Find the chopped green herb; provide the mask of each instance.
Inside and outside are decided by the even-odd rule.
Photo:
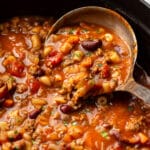
[[[81,32],[83,33],[87,33],[89,31],[86,29],[82,29]]]
[[[81,54],[79,53],[74,53],[74,56],[79,57],[81,57]]]
[[[63,123],[66,127],[68,125],[68,121],[65,121],[64,119]]]
[[[119,66],[117,65],[112,66],[115,68],[119,68]]]
[[[11,75],[8,79],[9,81],[14,82],[15,80]]]
[[[85,109],[84,108],[82,112],[85,113],[91,112],[90,109],[86,108]]]
[[[102,64],[97,64],[98,67],[102,67],[104,65]]]
[[[93,80],[89,80],[89,85],[93,86],[94,84],[95,86],[95,81]]]
[[[62,29],[58,31],[60,32],[58,33],[57,34],[57,35],[66,33],[66,30]]]
[[[44,106],[42,106],[41,109],[43,111],[47,108]]]
[[[74,29],[73,28],[69,30],[69,34],[74,34]]]
[[[135,109],[134,108],[133,106],[128,106],[128,111],[131,112]]]
[[[16,121],[17,123],[21,123],[23,121],[19,118],[17,118]]]
[[[109,135],[108,136],[108,132],[104,131],[102,131],[101,134],[101,136],[107,139]]]
[[[18,131],[16,130],[15,129],[14,134],[18,134]]]
[[[36,143],[34,142],[36,141],[32,139],[32,144]]]
[[[55,142],[57,146],[58,145],[60,144],[60,141],[57,141]]]
[[[98,29],[97,28],[96,33],[100,33],[100,30]]]
[[[88,40],[94,40],[94,38],[93,37],[89,37]]]
[[[79,122],[75,121],[73,122],[72,123],[73,127],[74,126],[78,125],[78,123]]]
[[[19,150],[19,148],[18,147],[14,147],[14,149],[12,150]]]
[[[53,116],[55,113],[55,111],[53,110],[50,112],[51,113],[49,114]]]
[[[86,55],[87,56],[91,56],[93,54],[91,52],[87,52]]]

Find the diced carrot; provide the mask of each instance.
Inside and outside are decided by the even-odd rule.
[[[68,134],[65,134],[65,135],[63,139],[64,142],[68,142],[68,143],[72,141],[72,137]]]
[[[138,134],[140,138],[141,143],[146,143],[148,139],[148,137],[144,134],[140,132],[139,134],[138,132]]]
[[[5,100],[3,105],[6,107],[12,107],[14,105],[14,101],[11,99],[7,99]]]

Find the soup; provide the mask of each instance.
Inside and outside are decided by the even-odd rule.
[[[53,19],[49,19],[40,17],[15,17],[0,25],[0,149],[5,150],[97,150],[105,150],[139,149],[148,150],[150,145],[150,110],[137,98],[127,93],[102,94],[105,93],[110,93],[119,85],[123,83],[126,79],[131,62],[128,48],[124,42],[112,31],[104,27],[82,23],[76,26],[62,28],[55,34],[51,35],[48,44],[44,48],[44,43],[48,32],[53,24]]]

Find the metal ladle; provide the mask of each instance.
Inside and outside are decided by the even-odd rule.
[[[133,71],[137,56],[138,51],[137,48],[137,42],[134,31],[133,30],[129,23],[120,15],[116,12],[112,10],[106,8],[94,6],[88,6],[86,7],[82,7],[71,11],[62,16],[60,19],[58,19],[52,27],[48,35],[46,40],[45,45],[47,45],[49,40],[49,36],[53,33],[55,33],[62,27],[75,24],[82,22],[101,25],[108,28],[113,30],[128,46],[130,53],[132,63],[130,69],[129,74],[128,74],[126,79],[123,84],[119,85],[115,90],[116,91],[127,91],[133,94],[143,100],[149,105],[150,103],[150,90],[147,88],[135,82],[134,78],[133,77]]]

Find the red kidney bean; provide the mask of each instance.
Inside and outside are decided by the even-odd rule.
[[[36,119],[37,116],[41,113],[41,109],[36,109],[32,111],[29,113],[29,118],[32,119]]]
[[[95,50],[100,47],[102,46],[102,41],[97,39],[93,40],[86,40],[81,42],[82,47],[87,50],[91,51]]]
[[[21,139],[22,139],[22,134],[20,133],[15,133],[17,134],[13,137],[8,138],[10,142],[11,141],[12,142],[17,141]]]
[[[52,65],[52,66],[56,66],[57,65],[62,61],[63,57],[62,53],[57,52],[53,57],[53,55],[51,56],[50,54],[50,57],[46,58],[45,63],[47,67],[48,65],[48,67]]]
[[[8,88],[6,84],[2,84],[0,87],[0,99],[1,99],[5,97],[8,91]],[[1,101],[2,100],[0,100],[0,101]]]
[[[45,73],[42,69],[38,69],[36,73],[34,75],[35,77],[39,77],[45,74]]]
[[[70,106],[66,104],[63,104],[61,105],[60,106],[61,113],[62,112],[66,114],[73,112],[74,109]]]
[[[106,129],[111,129],[112,127],[112,125],[107,123],[104,123],[102,126]]]

